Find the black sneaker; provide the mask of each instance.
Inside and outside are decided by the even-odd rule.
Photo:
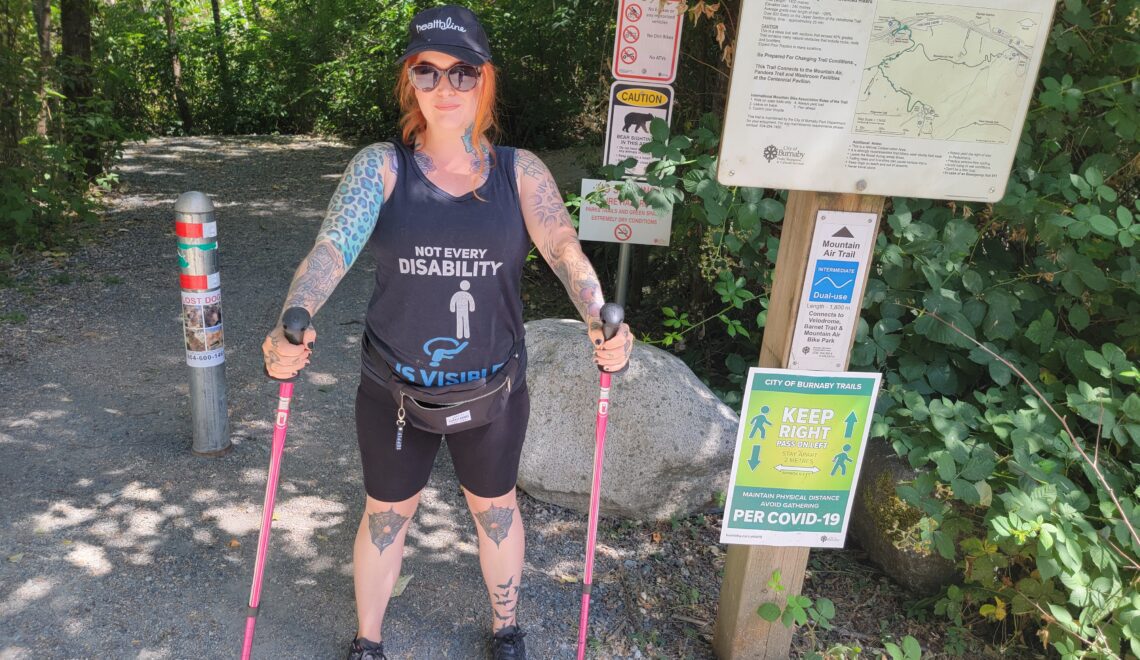
[[[492,642],[493,660],[526,660],[525,645],[522,638],[527,634],[517,626],[507,626],[495,633]]]
[[[366,639],[356,638],[351,644],[348,660],[387,660],[383,650],[383,644],[372,642]]]

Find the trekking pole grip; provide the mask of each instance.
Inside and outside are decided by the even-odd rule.
[[[606,341],[610,340],[615,336],[621,325],[624,319],[624,310],[621,305],[614,303],[607,303],[600,309],[600,315],[603,325],[603,335]]]
[[[294,345],[298,345],[302,344],[305,331],[308,329],[311,323],[311,316],[305,308],[301,307],[291,307],[283,314],[282,319],[283,333],[287,340]]]
[[[608,341],[616,335],[622,324],[624,319],[624,310],[621,305],[614,303],[606,303],[600,310],[599,315],[602,321],[602,330],[605,340]],[[615,372],[605,372],[599,364],[599,370],[608,375],[619,374],[628,369],[628,362],[623,368]]]

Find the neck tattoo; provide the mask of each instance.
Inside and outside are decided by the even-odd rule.
[[[472,174],[485,174],[489,172],[490,164],[490,155],[488,149],[480,143],[478,151],[476,150],[473,137],[473,125],[469,125],[462,138],[466,153],[471,154],[471,160],[470,165]]]

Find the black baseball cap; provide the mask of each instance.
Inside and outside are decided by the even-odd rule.
[[[447,5],[423,10],[413,17],[409,26],[409,43],[404,53],[399,59],[400,63],[415,54],[426,51],[436,51],[448,54],[468,64],[479,65],[491,60],[490,47],[484,30],[476,16],[469,8],[453,5]]]

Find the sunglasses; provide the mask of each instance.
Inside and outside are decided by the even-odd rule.
[[[457,63],[444,71],[430,64],[420,63],[408,68],[410,83],[422,92],[429,92],[433,90],[439,85],[444,73],[452,87],[457,91],[462,92],[471,91],[477,85],[481,72],[478,67],[463,63]]]

